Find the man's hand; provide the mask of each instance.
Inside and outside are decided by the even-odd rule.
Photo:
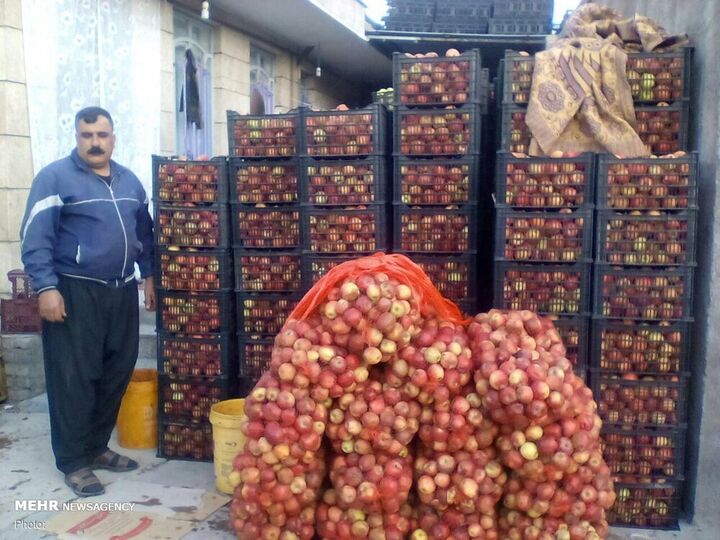
[[[65,309],[64,300],[59,291],[54,289],[41,292],[38,298],[39,313],[42,318],[50,322],[63,322],[67,316]]]
[[[146,278],[145,277],[144,292],[144,299],[145,307],[147,311],[155,311],[156,307],[156,298],[154,282],[154,278],[151,276]]]

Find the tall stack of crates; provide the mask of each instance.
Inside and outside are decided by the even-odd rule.
[[[28,333],[37,333],[41,331],[42,321],[38,309],[38,299],[30,284],[30,279],[20,268],[8,272],[7,277],[11,284],[11,299],[0,299],[0,333],[5,334]]]
[[[394,250],[407,255],[424,269],[446,297],[458,303],[466,312],[474,314],[477,306],[478,222],[478,203],[481,192],[490,192],[480,185],[480,152],[482,117],[487,105],[487,73],[481,69],[481,56],[477,49],[453,57],[415,58],[396,53],[393,59],[395,105],[394,112],[394,181],[393,186]]]
[[[377,251],[387,251],[389,247],[388,219],[387,144],[387,110],[382,104],[374,104],[362,109],[313,111],[304,109],[301,116],[303,143],[303,155],[300,161],[300,197],[302,209],[303,278],[304,288],[308,289],[331,268],[349,259],[371,254]]]
[[[500,151],[497,155],[495,195],[496,199],[495,238],[494,305],[506,309],[529,310],[555,318],[555,324],[568,350],[567,355],[578,375],[586,378],[591,292],[591,272],[593,231],[594,155],[589,153],[565,158],[515,157],[509,152]]]
[[[435,16],[436,4],[436,0],[388,0],[388,12],[384,19],[385,27],[388,30],[407,32],[431,32],[433,29],[433,21]]]
[[[488,23],[493,10],[492,0],[441,0],[436,3],[433,33],[453,33],[484,34],[488,33]]]
[[[284,114],[253,116],[228,111],[229,149],[229,178],[237,318],[237,339],[241,395],[245,395],[269,364],[274,338],[301,296],[301,228],[299,196],[301,165],[299,157],[301,146],[301,120],[299,110]]]
[[[598,163],[597,222],[591,356],[591,383],[603,423],[602,438],[605,458],[616,478],[617,501],[608,515],[611,524],[640,527],[676,528],[679,518],[686,431],[692,298],[696,243],[697,207],[697,154],[687,154],[679,157],[620,159],[610,155],[600,155]]]
[[[233,335],[234,327],[233,269],[230,249],[231,235],[228,208],[227,164],[225,158],[202,161],[187,161],[153,156],[155,233],[155,276],[157,291],[158,368],[159,376],[159,455],[163,457],[202,460],[211,460],[213,455],[212,432],[208,417],[212,403],[235,396],[237,382],[237,365]]]
[[[553,0],[493,0],[493,15],[489,22],[489,34],[550,34],[552,30],[553,8]]]

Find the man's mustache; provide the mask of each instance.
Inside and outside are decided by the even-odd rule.
[[[88,154],[95,155],[101,155],[105,153],[101,148],[97,147],[92,147],[89,151],[88,149]]]

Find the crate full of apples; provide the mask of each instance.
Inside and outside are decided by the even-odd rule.
[[[381,155],[374,155],[362,159],[352,160],[336,160],[307,158],[302,160],[301,183],[301,202],[316,206],[345,205],[364,205],[384,202],[386,198],[387,182],[385,157]]]
[[[442,253],[463,253],[475,249],[477,240],[477,209],[475,205],[452,206],[446,207],[419,207],[395,204],[394,208],[395,224],[394,233],[395,237],[394,244],[395,249],[405,252]]]
[[[308,156],[326,158],[333,158],[353,156],[365,156],[375,154],[382,154],[386,152],[387,111],[385,107],[379,104],[372,104],[362,109],[349,109],[343,104],[334,110],[314,111],[305,108],[301,114],[303,142],[303,149],[301,153]]]
[[[278,205],[268,206],[264,204],[259,204],[252,206],[232,204],[231,208],[234,245],[238,248],[254,248],[269,249],[273,248],[296,249],[300,247],[300,208],[296,205]]]
[[[161,376],[159,383],[159,409],[164,419],[184,419],[207,420],[209,415],[211,406],[219,401],[230,398],[235,391],[234,378],[224,377],[206,378]]]
[[[590,320],[588,316],[584,314],[575,316],[552,316],[554,326],[559,334],[566,349],[566,357],[571,363],[576,374],[585,378],[585,372],[588,367],[588,351],[590,335]]]
[[[616,499],[614,505],[608,510],[607,515],[608,522],[615,525],[625,527],[668,529],[677,530],[680,515],[682,492],[682,482],[677,480],[667,481],[659,480],[652,483],[619,483],[615,484]]]
[[[500,149],[515,153],[524,154],[528,154],[532,136],[525,120],[527,112],[527,108],[509,105],[504,105],[498,121],[500,122]]]
[[[469,104],[458,108],[452,106],[436,109],[418,109],[396,108],[394,113],[395,117],[394,128],[394,150],[402,155],[423,156],[460,156],[479,153],[481,130],[480,111],[478,106],[474,104]]]
[[[601,435],[601,444],[604,458],[616,481],[638,483],[656,480],[671,480],[682,477],[685,451],[685,430],[655,428],[639,430],[630,430],[617,426],[605,425]]]
[[[394,161],[394,202],[409,205],[457,205],[471,203],[477,201],[479,185],[479,160],[477,156],[468,156],[452,159],[416,159],[399,156]]]
[[[340,254],[373,252],[387,249],[388,243],[385,206],[378,204],[365,206],[356,206],[341,208],[323,208],[307,207],[303,209],[303,222],[302,231],[304,235],[303,245],[307,251],[318,254],[331,253]]]
[[[156,253],[157,265],[158,286],[164,289],[196,291],[212,291],[231,290],[234,286],[232,263],[229,250],[221,250],[217,249],[198,251],[194,249],[183,249],[173,246],[166,248],[158,246]]]
[[[437,256],[422,254],[406,254],[414,262],[420,266],[443,296],[456,302],[474,297],[477,293],[477,271],[476,252],[469,253]]]
[[[237,292],[237,333],[244,335],[252,335],[271,336],[277,334],[300,299],[299,293],[255,293]]]
[[[257,204],[298,203],[299,178],[299,164],[296,159],[282,160],[263,160],[259,161],[230,158],[229,164],[230,178],[230,201],[234,203],[249,204]]]
[[[239,372],[241,376],[250,377],[259,377],[265,372],[270,365],[274,343],[274,338],[266,336],[252,336],[238,335],[238,342],[239,364]]]
[[[232,334],[202,335],[192,335],[186,336],[161,333],[157,337],[158,361],[158,368],[161,375],[203,377],[232,376],[237,372],[235,361],[235,343]]]
[[[170,204],[183,203],[206,204],[225,203],[228,199],[227,165],[225,158],[215,158],[210,160],[191,161],[152,155],[153,177],[153,197],[156,204]]]
[[[207,421],[183,420],[177,420],[159,421],[158,457],[172,459],[181,459],[197,461],[212,461],[214,449],[211,424]]]
[[[338,265],[356,258],[363,256],[371,255],[372,252],[346,255],[336,254],[327,255],[306,253],[302,254],[302,265],[303,289],[308,290],[323,276],[330,270]]]
[[[229,292],[215,293],[208,293],[177,291],[171,291],[158,289],[157,296],[157,323],[158,331],[176,334],[217,334],[233,331],[235,312],[233,293]]]
[[[295,291],[300,290],[302,284],[301,277],[301,254],[296,251],[260,251],[235,249],[234,254],[234,259],[236,286],[236,291],[253,292],[266,292]]]
[[[227,205],[219,204],[200,208],[191,206],[169,205],[160,205],[155,208],[155,216],[154,229],[156,244],[160,245],[197,248],[223,248],[231,246],[230,233],[230,218]]]
[[[244,115],[228,110],[227,115],[227,120],[229,140],[229,152],[231,156],[251,158],[287,158],[297,154],[299,146],[299,113],[295,111],[284,114],[258,115]]]
[[[652,154],[664,156],[675,152],[688,150],[688,139],[689,105],[687,101],[670,104],[662,102],[656,105],[640,106],[635,106],[636,122],[636,129],[641,139],[650,150]]]

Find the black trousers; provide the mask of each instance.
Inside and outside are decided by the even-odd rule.
[[[67,316],[63,323],[43,322],[42,336],[51,432],[51,441],[57,468],[66,474],[86,466],[106,450],[117,416],[122,398],[129,382],[138,356],[139,334],[138,292],[135,280],[118,289],[97,282],[60,276],[58,289],[63,297]]]

